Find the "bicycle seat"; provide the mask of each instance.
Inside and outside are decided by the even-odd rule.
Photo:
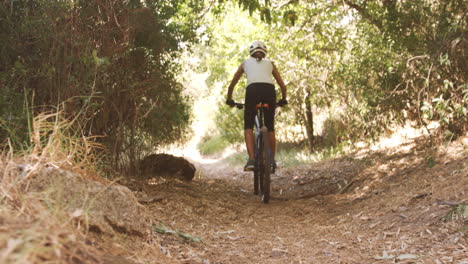
[[[262,108],[267,108],[270,106],[266,103],[258,103],[256,106],[257,109]]]

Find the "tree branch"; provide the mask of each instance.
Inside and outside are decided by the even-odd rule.
[[[383,25],[381,21],[375,18],[370,14],[365,6],[361,6],[349,0],[343,0],[344,3],[350,7],[356,10],[363,18],[367,20],[372,24],[376,26],[382,33],[383,30]]]

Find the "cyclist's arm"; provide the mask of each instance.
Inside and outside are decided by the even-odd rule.
[[[282,95],[282,99],[286,99],[287,97],[286,85],[285,85],[283,80],[278,70],[275,65],[274,63],[273,65],[273,75],[279,86],[280,86]]]
[[[232,96],[233,90],[235,86],[238,82],[244,72],[243,65],[241,64],[234,75],[232,80],[228,88],[227,100],[228,99],[232,99]]]

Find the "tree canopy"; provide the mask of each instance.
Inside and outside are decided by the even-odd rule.
[[[282,127],[301,126],[303,138],[307,138],[312,148],[317,134],[314,130],[315,114],[329,112],[327,119],[321,122],[325,143],[331,144],[344,140],[357,140],[377,136],[389,126],[412,120],[419,126],[425,126],[432,121],[437,121],[448,138],[455,138],[467,129],[467,103],[468,87],[466,83],[466,5],[460,1],[391,1],[270,1],[240,0],[221,4],[227,14],[224,18],[213,17],[213,49],[218,52],[204,55],[209,66],[210,80],[223,80],[226,86],[234,70],[232,64],[238,65],[246,56],[246,47],[251,40],[263,39],[271,49],[269,56],[274,60],[288,83],[291,104],[287,118],[278,117]],[[233,135],[240,127],[233,129],[233,124],[240,123],[240,116],[221,109],[218,118],[222,133],[229,138],[240,138],[240,133]],[[247,11],[251,17],[249,22],[242,21],[239,15],[231,15],[237,11],[236,5]],[[296,139],[302,137],[295,133],[286,136]],[[289,133],[295,129],[287,129]]]
[[[290,106],[278,119],[285,140],[307,140],[311,149],[316,145],[316,137],[320,135],[327,145],[346,140],[352,141],[376,136],[391,125],[413,120],[421,127],[435,120],[450,139],[466,132],[468,87],[466,83],[467,4],[458,0],[435,1],[357,0],[332,1],[237,0],[227,1],[180,0],[76,1],[15,0],[2,2],[0,9],[0,144],[5,147],[9,138],[17,148],[28,147],[28,126],[34,113],[60,110],[69,118],[79,118],[81,134],[98,137],[98,141],[106,145],[115,164],[133,163],[141,154],[158,146],[183,139],[188,133],[192,101],[180,80],[188,71],[181,57],[182,51],[200,59],[193,71],[208,73],[207,86],[227,85],[235,69],[246,56],[246,47],[252,40],[263,39],[270,48],[269,55],[275,62],[288,85]],[[221,107],[217,115],[218,132],[231,141],[240,140],[241,114]],[[225,91],[214,90],[219,102],[223,102]],[[242,98],[242,89],[236,89],[236,97]]]

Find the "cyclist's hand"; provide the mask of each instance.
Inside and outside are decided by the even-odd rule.
[[[278,101],[277,105],[280,107],[282,107],[288,104],[288,101],[286,99],[282,99]]]
[[[226,102],[226,104],[230,106],[230,107],[234,107],[235,105],[235,104],[234,100],[230,99],[227,99]]]

